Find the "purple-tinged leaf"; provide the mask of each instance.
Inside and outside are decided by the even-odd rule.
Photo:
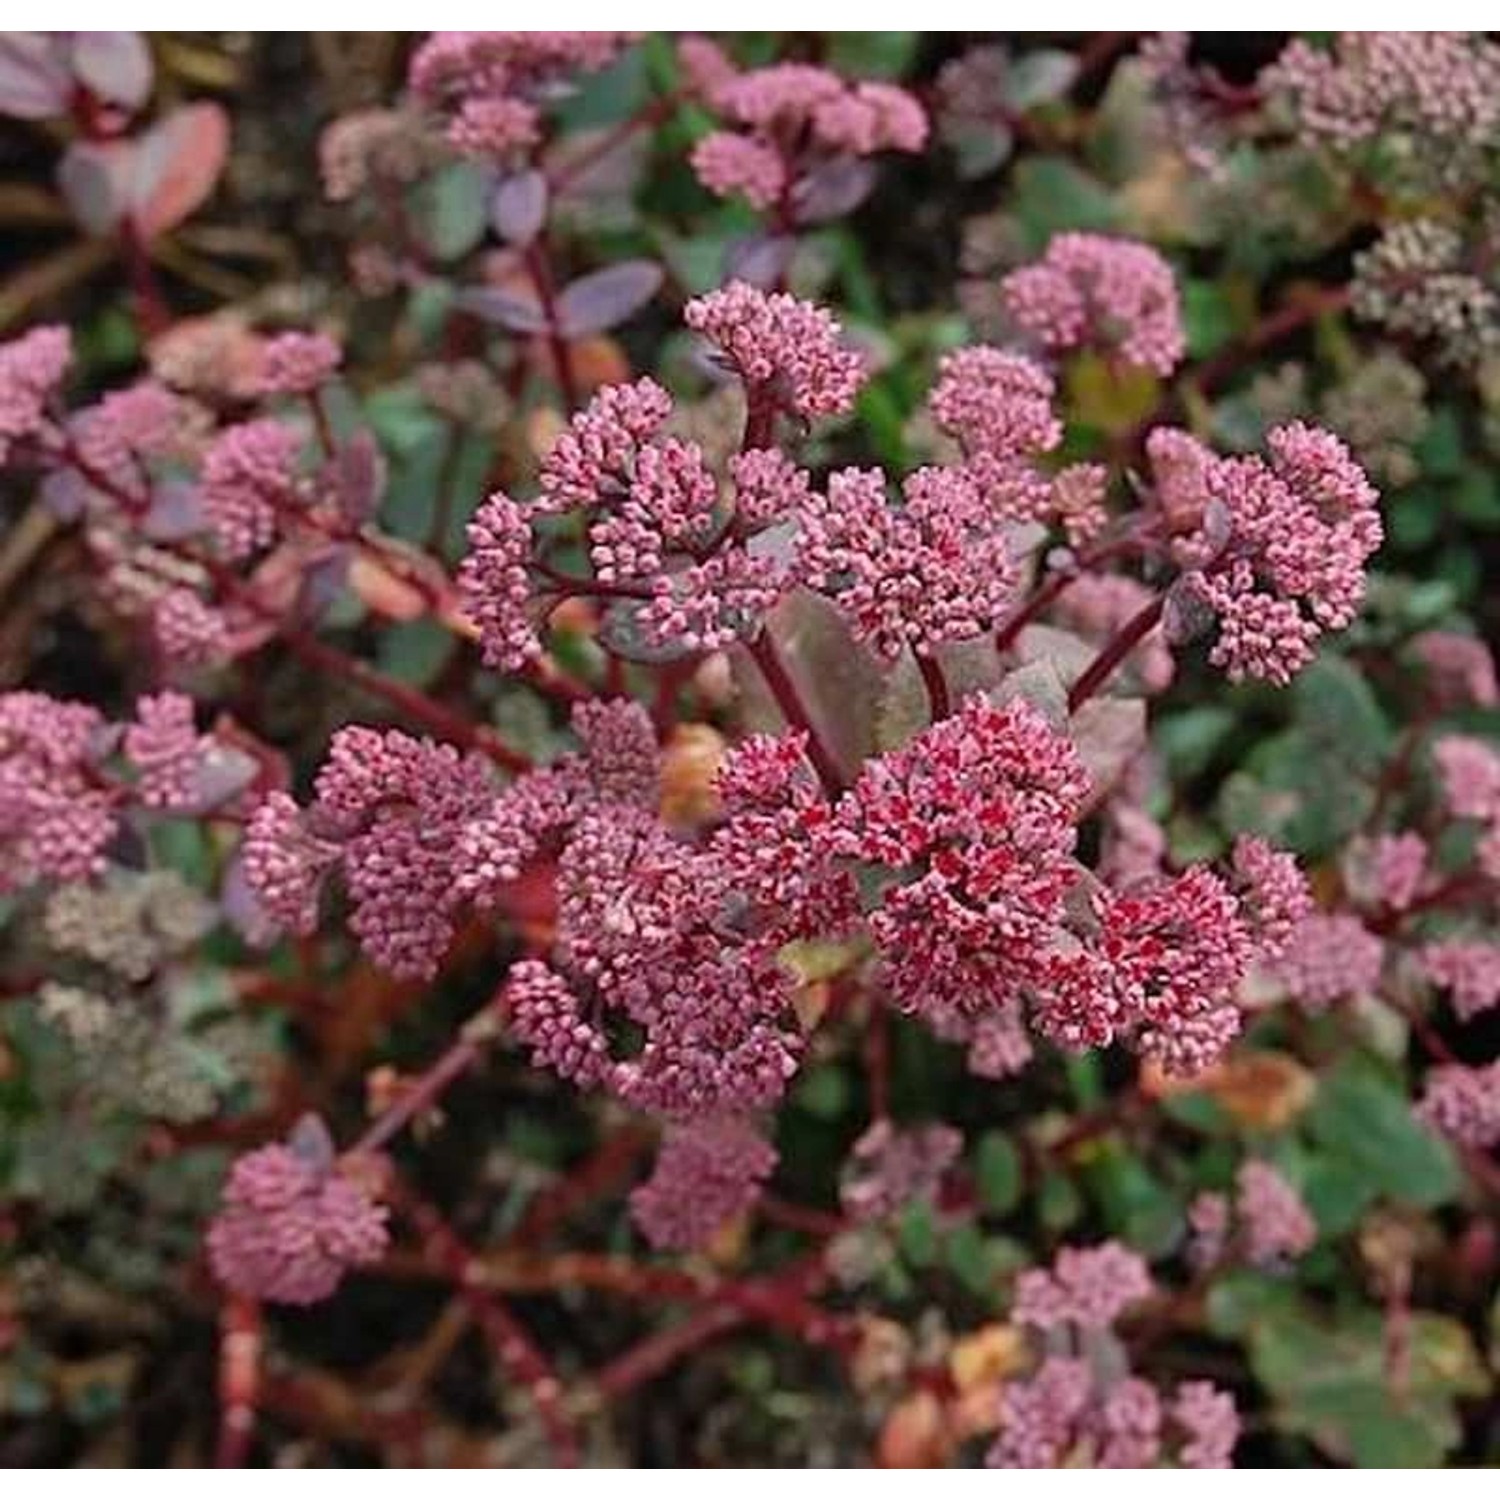
[[[546,178],[540,171],[528,170],[504,177],[495,188],[490,205],[490,223],[496,234],[512,245],[524,247],[534,240],[545,222],[549,204],[549,192]]]
[[[12,32],[0,34],[0,114],[27,120],[49,119],[65,114],[69,107],[73,86],[66,34]]]
[[[324,615],[348,586],[354,551],[350,545],[332,547],[312,560],[304,571],[301,594],[298,603],[298,614],[304,621],[315,622]]]
[[[726,280],[738,279],[762,289],[771,289],[784,280],[797,244],[792,236],[756,234],[735,241],[729,246],[725,259]]]
[[[105,143],[77,142],[68,148],[57,168],[58,185],[77,223],[87,234],[102,238],[113,234],[130,209],[137,162],[137,147],[131,140]]]
[[[799,180],[792,191],[793,217],[798,224],[807,225],[825,222],[845,216],[859,206],[869,194],[876,179],[876,169],[870,161],[845,155],[830,159]]]
[[[487,322],[521,334],[538,334],[546,331],[547,320],[539,302],[527,294],[496,288],[479,288],[460,291],[454,299],[457,307]]]
[[[272,946],[278,934],[276,924],[269,916],[246,875],[242,855],[236,851],[226,867],[219,893],[219,904],[226,921],[251,947],[262,948]]]
[[[622,262],[580,278],[569,284],[560,295],[557,308],[559,330],[565,337],[574,338],[605,332],[624,322],[649,302],[658,290],[663,279],[662,267],[656,262],[642,259]]]
[[[194,771],[189,794],[179,811],[188,816],[202,816],[232,800],[252,785],[259,771],[259,765],[253,756],[233,746],[215,744],[203,755]]]
[[[138,109],[149,97],[154,79],[154,70],[150,51],[143,34],[132,31],[78,32],[73,49],[73,70],[78,80],[102,99],[130,110]]]
[[[287,1137],[287,1144],[290,1150],[310,1168],[320,1174],[331,1171],[336,1154],[331,1134],[320,1116],[308,1112],[299,1119]]]

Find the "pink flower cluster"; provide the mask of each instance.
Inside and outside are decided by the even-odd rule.
[[[1194,1230],[1193,1260],[1201,1266],[1212,1265],[1222,1257],[1232,1223],[1239,1229],[1239,1248],[1250,1265],[1271,1266],[1306,1253],[1317,1241],[1317,1226],[1299,1193],[1273,1166],[1261,1160],[1244,1161],[1237,1174],[1232,1215],[1228,1200],[1220,1193],[1201,1194],[1190,1207],[1189,1218]]]
[[[1345,859],[1346,884],[1352,899],[1362,906],[1403,912],[1417,899],[1428,874],[1429,852],[1426,840],[1416,833],[1408,831],[1403,833],[1388,833],[1357,841],[1350,847]]]
[[[1329,50],[1322,50],[1294,39],[1260,79],[1265,91],[1287,98],[1306,141],[1343,152],[1401,135],[1442,173],[1456,169],[1455,157],[1489,148],[1500,125],[1500,48],[1482,32],[1341,32]]]
[[[0,695],[0,880],[0,893],[8,894],[40,880],[78,881],[103,872],[105,849],[116,832],[120,799],[101,773],[101,763],[109,749],[108,726],[97,710],[85,704],[61,701],[37,692],[17,691]]]
[[[1344,912],[1314,912],[1300,922],[1274,968],[1288,995],[1309,1009],[1320,1010],[1342,1000],[1373,992],[1378,987],[1384,962],[1383,940],[1364,926],[1357,916]]]
[[[777,1162],[777,1151],[741,1117],[717,1117],[669,1127],[663,1140],[650,1178],[630,1195],[632,1217],[649,1242],[657,1249],[686,1249],[702,1245],[727,1223],[753,1206]]]
[[[0,463],[4,463],[17,442],[36,436],[45,427],[48,405],[55,396],[72,360],[71,336],[64,327],[46,326],[32,329],[20,337],[0,345]]]
[[[872,81],[847,82],[829,69],[801,63],[783,63],[741,72],[714,44],[696,36],[680,43],[680,56],[688,82],[702,101],[731,127],[715,130],[698,142],[690,161],[704,187],[723,197],[739,192],[761,211],[791,199],[814,180],[810,175],[831,157],[867,157],[884,151],[919,152],[928,136],[927,114],[914,96],[896,85]]]
[[[484,759],[400,733],[355,726],[338,730],[317,780],[314,802],[302,813],[285,793],[272,793],[251,816],[244,843],[245,872],[271,920],[290,931],[309,931],[315,923],[321,881],[339,864],[351,905],[350,927],[369,956],[398,976],[431,977],[451,941],[458,895],[454,888],[453,853],[468,822],[486,806],[492,790]]]
[[[990,1467],[1035,1468],[1084,1465],[1099,1468],[1139,1468],[1159,1465],[1170,1445],[1181,1467],[1228,1467],[1240,1426],[1232,1398],[1205,1381],[1179,1384],[1171,1402],[1165,1402],[1155,1387],[1130,1372],[1124,1352],[1110,1328],[1127,1308],[1152,1294],[1152,1284],[1143,1260],[1113,1241],[1088,1249],[1063,1248],[1051,1268],[1025,1271],[1017,1282],[1014,1319],[1047,1335],[1047,1355],[1029,1378],[1006,1381],[1001,1393],[1000,1432],[985,1461]]]
[[[329,1298],[349,1270],[376,1263],[387,1249],[386,1209],[373,1201],[358,1182],[338,1170],[326,1132],[317,1121],[304,1121],[287,1144],[270,1144],[239,1158],[231,1169],[220,1209],[208,1232],[207,1250],[216,1277],[232,1290],[254,1299],[305,1305]]]
[[[1484,941],[1449,938],[1428,943],[1420,949],[1419,960],[1423,974],[1434,985],[1449,992],[1453,1008],[1460,1020],[1468,1021],[1500,1004],[1500,945]]]
[[[165,692],[138,700],[135,722],[126,728],[123,742],[124,754],[138,774],[137,792],[146,807],[168,810],[185,810],[192,806],[204,760],[213,740],[195,730],[193,701],[182,693]]]
[[[1180,585],[1186,597],[1217,615],[1219,634],[1209,659],[1233,680],[1251,676],[1284,685],[1312,659],[1314,643],[1323,630],[1341,628],[1352,622],[1364,595],[1365,563],[1382,541],[1377,492],[1343,443],[1332,433],[1297,422],[1273,429],[1267,439],[1270,463],[1256,457],[1204,458],[1193,466],[1207,501],[1198,526],[1174,544],[1178,560],[1187,568]],[[1156,477],[1165,488],[1187,477],[1188,452],[1152,447],[1153,465],[1162,452],[1170,472]]]
[[[303,442],[296,430],[273,418],[258,418],[223,429],[208,448],[201,467],[201,503],[225,557],[238,562],[273,543],[281,527],[281,515],[296,501],[297,465]]]
[[[1432,630],[1416,636],[1411,643],[1411,651],[1429,675],[1429,686],[1439,706],[1471,706],[1485,708],[1500,706],[1500,694],[1493,655],[1485,642],[1478,637],[1451,631]]]
[[[940,1190],[944,1176],[963,1153],[962,1133],[942,1123],[902,1129],[883,1117],[870,1126],[855,1143],[848,1158],[840,1191],[841,1204],[851,1220],[861,1223],[878,1221],[901,1211],[911,1204],[934,1201]]]
[[[1070,1326],[1085,1330],[1101,1330],[1113,1325],[1126,1309],[1151,1295],[1153,1288],[1147,1265],[1137,1254],[1115,1241],[1084,1249],[1063,1247],[1050,1269],[1033,1268],[1022,1273],[1017,1281],[1012,1317],[1018,1323],[1044,1331]]]
[[[1175,280],[1170,266],[1153,248],[1137,242],[1095,234],[1074,232],[1055,235],[1041,259],[1007,274],[1000,287],[1007,314],[1022,333],[1053,354],[1090,347],[1163,376],[1170,374],[1184,356],[1185,341]]]
[[[257,387],[262,394],[308,395],[316,391],[333,377],[342,361],[342,351],[337,342],[325,335],[291,331],[268,340],[263,349]]]
[[[839,323],[825,310],[785,293],[766,293],[740,280],[722,288],[691,300],[683,310],[684,323],[713,344],[748,387],[752,397],[809,420],[849,411],[867,374],[863,355],[843,345]]]
[[[1432,1069],[1427,1077],[1424,1093],[1416,1108],[1417,1117],[1433,1130],[1459,1145],[1487,1151],[1500,1143],[1500,1059],[1484,1066],[1472,1067],[1459,1064],[1447,1064]]]
[[[448,117],[448,139],[461,150],[482,157],[496,157],[532,147],[540,138],[542,109],[549,100],[558,96],[573,75],[598,71],[608,66],[634,38],[633,34],[621,32],[441,32],[433,33],[414,53],[408,77],[413,91],[426,105]]]

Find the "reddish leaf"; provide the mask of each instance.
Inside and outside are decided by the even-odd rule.
[[[793,190],[794,217],[799,224],[815,224],[841,217],[851,212],[863,202],[873,187],[876,175],[874,165],[867,160],[840,155],[825,162],[800,180]]]
[[[147,241],[181,223],[208,198],[217,182],[227,159],[229,140],[228,114],[216,103],[197,103],[175,110],[139,138],[131,199],[133,224]]]
[[[558,327],[565,337],[574,338],[606,331],[621,324],[650,301],[660,286],[663,278],[662,268],[656,262],[642,259],[622,262],[575,280],[564,289],[558,301]]]
[[[149,96],[155,76],[150,52],[142,33],[130,31],[79,32],[73,46],[73,70],[78,80],[102,99],[132,110],[139,108]]]

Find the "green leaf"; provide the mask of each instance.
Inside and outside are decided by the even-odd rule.
[[[1021,1156],[1007,1134],[997,1129],[983,1133],[978,1143],[975,1168],[980,1201],[986,1212],[998,1215],[1009,1213],[1020,1200],[1024,1179]]]
[[[1048,1230],[1065,1231],[1075,1223],[1083,1211],[1083,1203],[1076,1187],[1068,1177],[1054,1171],[1043,1177],[1038,1192],[1038,1211],[1042,1223]]]
[[[1117,226],[1115,199],[1103,184],[1064,157],[1039,155],[1016,164],[1010,209],[1024,232],[1030,249],[1041,251],[1053,234],[1068,230],[1109,231]]]
[[[1194,279],[1187,281],[1183,291],[1183,314],[1189,354],[1193,359],[1207,357],[1225,345],[1234,335],[1238,321],[1234,305],[1227,291],[1219,282]]]
[[[1110,1230],[1153,1257],[1166,1252],[1178,1241],[1182,1230],[1183,1208],[1174,1194],[1135,1156],[1113,1142],[1104,1145],[1088,1169],[1089,1184]]]
[[[998,1280],[997,1269],[982,1233],[974,1223],[963,1223],[944,1238],[944,1251],[947,1266],[971,1293],[978,1297],[987,1298],[993,1294]]]
[[[918,32],[892,31],[888,32],[841,32],[832,34],[829,55],[831,65],[841,72],[855,77],[896,79],[902,76],[912,64],[922,34]]]
[[[487,227],[487,191],[489,176],[473,162],[462,161],[449,164],[418,184],[412,194],[412,216],[424,245],[438,261],[444,262],[456,260],[475,248],[483,238]]]
[[[903,1258],[912,1267],[920,1269],[934,1265],[939,1253],[938,1240],[930,1206],[924,1202],[913,1202],[902,1212],[898,1228],[898,1241]]]
[[[800,1080],[795,1093],[796,1102],[810,1114],[820,1119],[831,1120],[840,1117],[848,1107],[850,1096],[849,1084],[843,1070],[834,1066],[820,1066],[807,1071]]]
[[[392,625],[381,635],[377,656],[378,665],[382,671],[400,681],[422,688],[432,683],[452,656],[456,643],[452,633],[432,619],[424,618]]]
[[[1250,1326],[1250,1354],[1255,1373],[1275,1398],[1274,1420],[1282,1430],[1308,1437],[1332,1458],[1364,1467],[1438,1467],[1462,1438],[1454,1406],[1455,1398],[1484,1395],[1492,1384],[1480,1364],[1467,1330],[1454,1319],[1419,1313],[1411,1321],[1408,1363],[1404,1381],[1396,1388],[1388,1374],[1385,1321],[1375,1310],[1355,1309],[1333,1322],[1321,1322],[1311,1308],[1293,1305],[1277,1315],[1257,1317]]]
[[[1461,1184],[1461,1171],[1449,1146],[1416,1122],[1404,1086],[1366,1058],[1350,1057],[1323,1080],[1303,1124],[1315,1150],[1310,1153],[1307,1187],[1309,1203],[1327,1232],[1349,1228],[1367,1205],[1382,1196],[1413,1208],[1434,1208],[1455,1198]]]

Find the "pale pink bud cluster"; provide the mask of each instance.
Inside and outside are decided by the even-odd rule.
[[[1333,433],[1293,422],[1268,434],[1269,464],[1255,457],[1218,458],[1203,465],[1201,477],[1208,500],[1200,529],[1175,545],[1179,560],[1192,570],[1182,580],[1190,596],[1218,616],[1218,637],[1209,658],[1233,680],[1251,676],[1284,685],[1312,659],[1314,643],[1323,630],[1343,628],[1353,620],[1364,594],[1366,562],[1383,539],[1376,491],[1344,445]]]
[[[1415,901],[1423,886],[1428,872],[1429,852],[1426,840],[1416,833],[1389,833],[1354,842],[1347,853],[1345,861],[1346,882],[1351,896],[1363,905],[1402,912]]]
[[[756,209],[767,210],[780,199],[787,186],[787,172],[781,155],[774,146],[732,131],[716,130],[701,139],[694,147],[690,159],[693,170],[704,187],[720,197],[741,195]]]
[[[906,480],[900,509],[888,504],[883,471],[848,469],[830,475],[826,496],[816,496],[805,510],[797,563],[798,575],[808,586],[833,596],[857,636],[882,658],[893,659],[906,647],[926,656],[943,643],[973,639],[995,628],[1012,603],[1016,572],[1003,522],[975,481],[963,468],[930,468],[917,471]]]
[[[1384,943],[1352,914],[1315,912],[1302,920],[1274,968],[1288,995],[1310,1009],[1321,1010],[1342,1000],[1373,992],[1379,985],[1384,958]]]
[[[0,894],[8,894],[40,880],[78,881],[88,879],[104,870],[104,852],[117,828],[118,799],[96,770],[107,743],[107,726],[98,711],[88,705],[58,700],[37,692],[18,691],[0,695],[0,872]]]
[[[1494,658],[1487,644],[1478,637],[1452,631],[1434,630],[1417,635],[1411,642],[1411,651],[1428,675],[1427,684],[1439,706],[1495,707],[1500,701]]]
[[[583,1016],[581,1003],[567,983],[544,963],[534,960],[522,960],[511,967],[506,984],[506,1005],[513,1035],[530,1049],[535,1062],[550,1069],[560,1077],[586,1088],[596,1086],[606,1080],[612,1063],[601,1031]]]
[[[1453,1010],[1461,1020],[1467,1021],[1495,1007],[1500,1001],[1500,946],[1489,942],[1450,938],[1429,943],[1420,948],[1419,959],[1422,971],[1434,985],[1449,992]]]
[[[1308,883],[1293,854],[1277,850],[1257,836],[1243,835],[1236,839],[1232,852],[1232,867],[1243,915],[1249,923],[1261,962],[1272,962],[1282,955],[1303,919],[1312,912],[1312,897]]]
[[[630,32],[434,32],[414,53],[408,76],[413,91],[428,107],[449,118],[449,140],[458,148],[484,157],[530,147],[540,138],[542,110],[550,100],[560,96],[574,74],[596,72],[610,65],[634,38]]]
[[[316,1126],[321,1139],[305,1145],[298,1135],[313,1135],[303,1127],[289,1145],[271,1144],[239,1158],[231,1169],[219,1212],[208,1230],[207,1250],[215,1275],[229,1288],[252,1299],[304,1305],[331,1297],[348,1271],[376,1263],[388,1246],[387,1213],[354,1179],[338,1171],[324,1132]]]
[[[284,795],[274,793],[250,820],[245,841],[245,874],[271,917],[298,931],[315,921],[319,883],[333,865],[326,852],[334,847],[351,905],[350,928],[370,957],[396,975],[427,978],[435,973],[451,940],[459,894],[455,888],[454,853],[469,821],[479,816],[493,794],[483,759],[401,733],[352,725],[334,734],[310,810],[300,814]]]
[[[1012,271],[1002,282],[1001,292],[1007,313],[1019,329],[1051,353],[1060,353],[1089,346],[1165,377],[1183,358],[1185,346],[1177,289],[1171,267],[1153,248],[1137,242],[1095,234],[1071,232],[1054,236],[1041,260]]]
[[[260,394],[308,395],[316,391],[333,377],[342,362],[342,350],[336,341],[324,334],[290,331],[269,339],[264,346],[258,384]]]
[[[839,414],[850,409],[867,373],[864,356],[842,344],[840,325],[826,310],[782,292],[767,293],[742,281],[736,281],[690,301],[683,310],[684,323],[713,343],[750,389],[752,398],[764,397],[781,409],[808,419]]]
[[[1054,1467],[1147,1468],[1161,1466],[1168,1445],[1175,1446],[1175,1466],[1183,1468],[1231,1468],[1232,1452],[1241,1427],[1232,1396],[1204,1381],[1185,1382],[1177,1387],[1173,1400],[1165,1405],[1156,1389],[1139,1377],[1127,1375],[1112,1379],[1084,1359],[1053,1353],[1028,1379],[1007,1381],[1000,1396],[1000,1433],[985,1459],[988,1467],[1037,1469]]]
[[[1500,47],[1480,32],[1342,32],[1326,52],[1297,39],[1289,43],[1275,63],[1261,75],[1262,87],[1288,100],[1305,141],[1346,153],[1381,138],[1404,134],[1409,148],[1440,172],[1455,170],[1455,157],[1491,146],[1500,121]]]
[[[941,1123],[899,1130],[887,1117],[871,1125],[852,1146],[839,1192],[844,1211],[855,1222],[871,1222],[888,1217],[914,1203],[934,1201],[939,1193],[943,1178],[962,1153],[964,1139],[959,1131]]]
[[[127,727],[123,742],[124,754],[138,774],[137,792],[146,807],[180,811],[192,805],[211,739],[198,733],[194,720],[194,703],[185,694],[165,692],[137,700],[136,721]]]
[[[532,591],[530,572],[533,534],[523,506],[498,490],[481,504],[466,528],[469,548],[457,576],[459,593],[468,616],[478,628],[485,664],[502,670],[517,671],[541,653],[542,648],[531,613]]]
[[[1011,1317],[1014,1321],[1044,1331],[1070,1326],[1099,1331],[1112,1325],[1126,1309],[1150,1296],[1154,1288],[1145,1262],[1134,1252],[1114,1240],[1087,1248],[1062,1247],[1050,1269],[1035,1268],[1022,1272],[1017,1280]]]
[[[1428,1074],[1423,1095],[1416,1108],[1417,1115],[1427,1126],[1456,1144],[1486,1151],[1500,1143],[1500,1059],[1482,1067],[1448,1064],[1435,1068]]]
[[[0,463],[4,462],[17,442],[35,436],[44,428],[48,403],[55,397],[72,359],[71,335],[64,327],[46,326],[32,329],[20,337],[0,345]]]
[[[1433,748],[1433,755],[1448,810],[1455,817],[1477,820],[1492,825],[1500,822],[1500,754],[1486,741],[1470,735],[1451,734],[1438,739]]]
[[[1305,1254],[1317,1240],[1317,1226],[1298,1192],[1274,1167],[1264,1161],[1250,1160],[1242,1164],[1236,1176],[1235,1211],[1244,1240],[1245,1254],[1253,1264],[1265,1265]]]
[[[753,1206],[778,1160],[775,1148],[741,1117],[717,1117],[671,1127],[664,1137],[650,1178],[630,1195],[631,1216],[649,1242],[657,1249],[687,1249],[704,1244],[724,1225]]]
[[[280,514],[295,500],[298,460],[303,443],[297,431],[272,418],[259,418],[222,429],[204,456],[200,491],[203,508],[226,558],[243,560],[274,542],[280,528]]]
[[[896,85],[874,81],[847,81],[828,69],[801,63],[781,63],[742,72],[714,44],[693,36],[679,43],[679,56],[690,87],[726,124],[698,142],[690,161],[704,187],[723,197],[739,192],[761,211],[787,199],[803,184],[814,185],[816,168],[830,156],[866,157],[885,151],[920,152],[929,132],[926,111],[913,95]]]

